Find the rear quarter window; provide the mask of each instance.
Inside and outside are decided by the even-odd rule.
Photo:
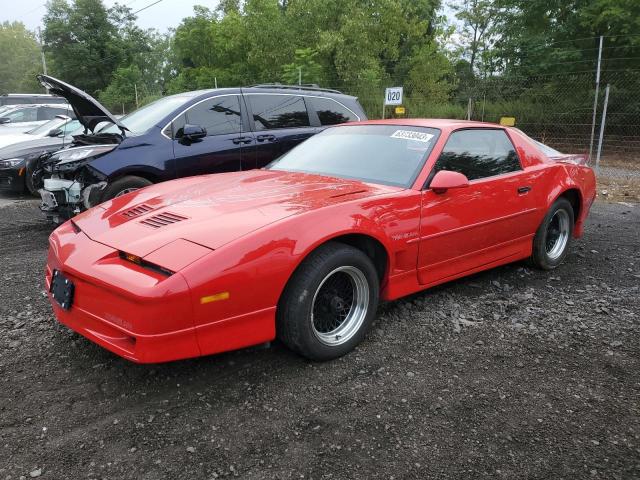
[[[307,100],[316,112],[322,126],[326,126],[335,125],[352,121],[357,121],[361,119],[358,116],[344,105],[333,99],[329,98],[309,97]]]

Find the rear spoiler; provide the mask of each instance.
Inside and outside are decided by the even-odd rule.
[[[586,166],[588,162],[588,156],[584,154],[567,154],[559,156],[549,157],[550,160],[554,162],[569,163],[577,165],[581,165]]]

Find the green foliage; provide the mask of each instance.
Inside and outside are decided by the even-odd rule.
[[[0,26],[0,93],[20,93],[43,92],[35,80],[35,75],[41,71],[40,48],[32,32],[28,31],[21,22],[2,22]]]
[[[283,66],[282,81],[286,84],[297,84],[300,79],[300,83],[310,83],[323,84],[323,71],[322,66],[315,60],[319,53],[309,48],[303,49],[296,49],[294,62]]]
[[[114,95],[128,93],[130,84],[134,80],[139,89],[148,93],[158,93],[163,91],[171,73],[170,62],[170,39],[165,35],[160,35],[152,30],[146,31],[137,26],[129,8],[119,4],[107,9],[102,0],[50,0],[47,4],[47,12],[44,18],[44,29],[43,36],[51,74],[86,91],[103,99],[108,104],[121,109],[123,104],[128,108],[136,104],[129,95],[117,100]]]
[[[138,107],[142,92],[136,93],[136,89],[144,84],[142,73],[140,69],[135,65],[118,68],[114,74],[111,82],[105,90],[100,93],[99,100],[108,108],[114,112],[127,112],[133,110]]]

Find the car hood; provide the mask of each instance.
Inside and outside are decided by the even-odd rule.
[[[262,170],[241,172],[201,176],[161,183],[110,201],[80,214],[72,219],[78,228],[93,240],[122,251],[143,257],[175,240],[184,239],[213,250],[267,225],[290,216],[352,200],[398,191],[398,188],[373,185],[356,181],[299,173]]]
[[[37,75],[38,82],[51,93],[65,98],[72,107],[79,122],[86,128],[93,132],[97,124],[106,121],[112,122],[122,129],[126,129],[108,110],[95,99],[83,91],[75,87],[53,77],[45,75]]]
[[[26,133],[14,133],[10,133],[12,134],[0,135],[0,148],[10,145],[35,139],[35,137]]]
[[[0,146],[0,159],[16,158],[39,151],[45,152],[46,151],[56,150],[63,147],[63,139],[56,137],[46,137],[42,138],[30,139],[29,140],[5,146]],[[64,142],[65,144],[70,143],[73,139],[67,138]],[[2,137],[0,137],[1,142]]]

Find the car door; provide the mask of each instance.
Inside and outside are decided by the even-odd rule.
[[[211,173],[216,173],[243,170],[243,158],[246,153],[244,148],[250,148],[254,142],[254,137],[246,128],[243,123],[245,115],[239,95],[232,94],[215,96],[201,101],[192,106],[172,121],[170,125],[162,131],[164,135],[172,140],[173,144],[175,171],[176,177],[181,177]],[[188,141],[184,136],[185,125],[200,126],[206,130],[206,137]],[[250,161],[244,168],[253,168],[254,163]]]
[[[455,171],[464,174],[469,180],[469,187],[437,193],[427,188],[422,194],[420,237],[418,268],[419,282],[424,285],[436,283],[494,264],[505,263],[511,258],[521,258],[530,249],[532,236],[536,228],[536,210],[531,191],[535,173],[523,170],[515,148],[504,129],[477,128],[453,131],[448,139],[431,173],[430,178],[439,170]]]
[[[271,93],[246,93],[245,98],[250,114],[250,124],[254,133],[256,142],[254,152],[257,168],[261,168],[291,149],[317,132],[317,127],[312,127],[304,96],[298,95]]]

